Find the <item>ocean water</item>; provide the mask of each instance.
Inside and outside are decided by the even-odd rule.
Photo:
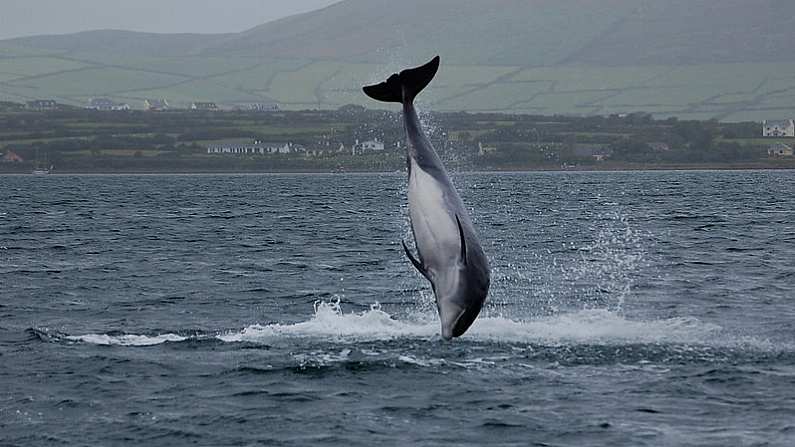
[[[178,446],[337,445],[760,446],[795,446],[795,171],[681,172],[462,174],[454,179],[470,211],[492,265],[492,289],[487,307],[466,336],[451,342],[441,340],[431,290],[403,256],[399,241],[412,239],[407,221],[404,175],[3,176],[0,210],[0,446]]]

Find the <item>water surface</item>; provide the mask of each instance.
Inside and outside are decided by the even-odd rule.
[[[95,176],[0,176],[4,198],[0,211],[0,440],[3,445],[445,445],[795,445],[795,305],[795,172],[786,171],[469,174],[455,177],[493,267],[493,285],[488,307],[465,337],[448,343],[441,339],[430,289],[403,256],[400,239],[410,240],[403,175]]]

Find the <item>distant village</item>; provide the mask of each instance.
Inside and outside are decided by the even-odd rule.
[[[248,142],[232,141],[211,143],[207,148],[207,154],[214,155],[244,156],[261,155],[274,155],[301,154],[312,157],[337,154],[361,155],[382,153],[387,149],[384,143],[377,139],[362,141],[357,140],[347,148],[343,142],[331,143],[327,138],[315,147],[308,150],[304,145],[287,142],[270,142],[254,141]]]
[[[226,107],[221,107],[214,102],[203,102],[199,101],[193,102],[182,107],[172,107],[166,99],[145,99],[141,103],[143,110],[155,112],[159,111],[176,110],[215,111],[229,110],[250,111],[279,111],[279,106],[275,103],[253,103],[249,102],[231,105]],[[91,98],[84,106],[85,109],[101,111],[127,111],[135,109],[129,103],[117,102],[108,98],[99,97],[97,98]],[[52,111],[64,107],[55,100],[49,99],[40,99],[26,102],[26,106],[29,110],[42,111]]]
[[[405,134],[398,114],[349,104],[336,110],[282,111],[277,104],[263,103],[220,104],[197,101],[174,108],[167,99],[146,99],[133,105],[99,97],[89,99],[83,107],[65,106],[52,99],[31,100],[26,104],[0,103],[0,150],[0,171],[15,172],[13,165],[25,166],[42,165],[81,171],[139,166],[141,170],[174,168],[191,169],[339,169],[393,169],[401,167]],[[537,167],[566,169],[579,166],[680,165],[722,163],[765,163],[771,166],[791,166],[795,160],[795,119],[785,119],[738,123],[721,123],[714,121],[680,121],[675,118],[657,119],[644,112],[617,115],[584,117],[457,113],[434,114],[439,130],[429,135],[439,153],[469,166],[485,169],[505,169]]]

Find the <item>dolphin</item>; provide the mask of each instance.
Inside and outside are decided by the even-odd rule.
[[[463,335],[478,316],[487,296],[490,284],[490,271],[488,262],[466,209],[430,141],[423,131],[414,104],[415,97],[431,82],[439,68],[440,58],[437,56],[427,64],[394,74],[382,83],[363,87],[364,93],[375,100],[402,103],[405,128],[408,138],[408,197],[411,226],[418,255],[414,256],[403,240],[403,248],[411,263],[431,284],[435,297],[441,324],[441,336],[447,340]]]

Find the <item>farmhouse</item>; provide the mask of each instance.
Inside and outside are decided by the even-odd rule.
[[[481,141],[480,143],[479,141],[478,146],[479,151],[478,152],[480,156],[484,156],[484,155],[497,152],[497,147],[493,145],[484,145]]]
[[[577,157],[586,159],[590,158],[596,161],[603,161],[607,159],[611,155],[611,151],[605,147],[593,145],[578,145],[573,149],[573,154]]]
[[[243,142],[225,142],[212,144],[207,147],[207,154],[234,155],[256,155],[279,154],[287,154],[301,151],[303,148],[298,145],[294,145],[290,143],[279,143],[254,141],[249,143]]]
[[[775,143],[768,148],[768,156],[773,157],[793,157],[793,148],[787,144],[781,143]]]
[[[7,150],[7,152],[0,159],[1,162],[6,163],[19,163],[24,161],[23,158],[11,150]]]
[[[647,143],[647,145],[651,151],[656,152],[667,152],[671,150],[670,145],[666,143],[662,142],[649,142],[651,143]]]
[[[204,111],[217,111],[218,107],[216,103],[212,102],[193,102],[191,106],[191,110]]]
[[[52,110],[56,110],[58,106],[56,101],[48,99],[46,100],[35,100],[27,102],[27,108],[33,110],[41,111]]]
[[[383,142],[376,139],[371,140],[363,141],[356,140],[352,151],[353,155],[359,155],[363,154],[367,152],[382,152],[385,150],[385,146]]]
[[[239,110],[245,111],[266,112],[274,112],[280,110],[278,104],[274,103],[246,103],[248,104],[243,104],[236,107]]]
[[[787,120],[778,120],[780,121],[767,120],[763,122],[763,137],[795,137],[795,121],[789,119]]]
[[[163,99],[145,99],[144,103],[146,110],[151,111],[163,111],[168,110],[169,106],[167,100]]]
[[[89,106],[86,108],[90,109],[102,111],[115,111],[130,110],[130,106],[125,103],[117,103],[109,99],[105,98],[91,98],[89,102]]]

